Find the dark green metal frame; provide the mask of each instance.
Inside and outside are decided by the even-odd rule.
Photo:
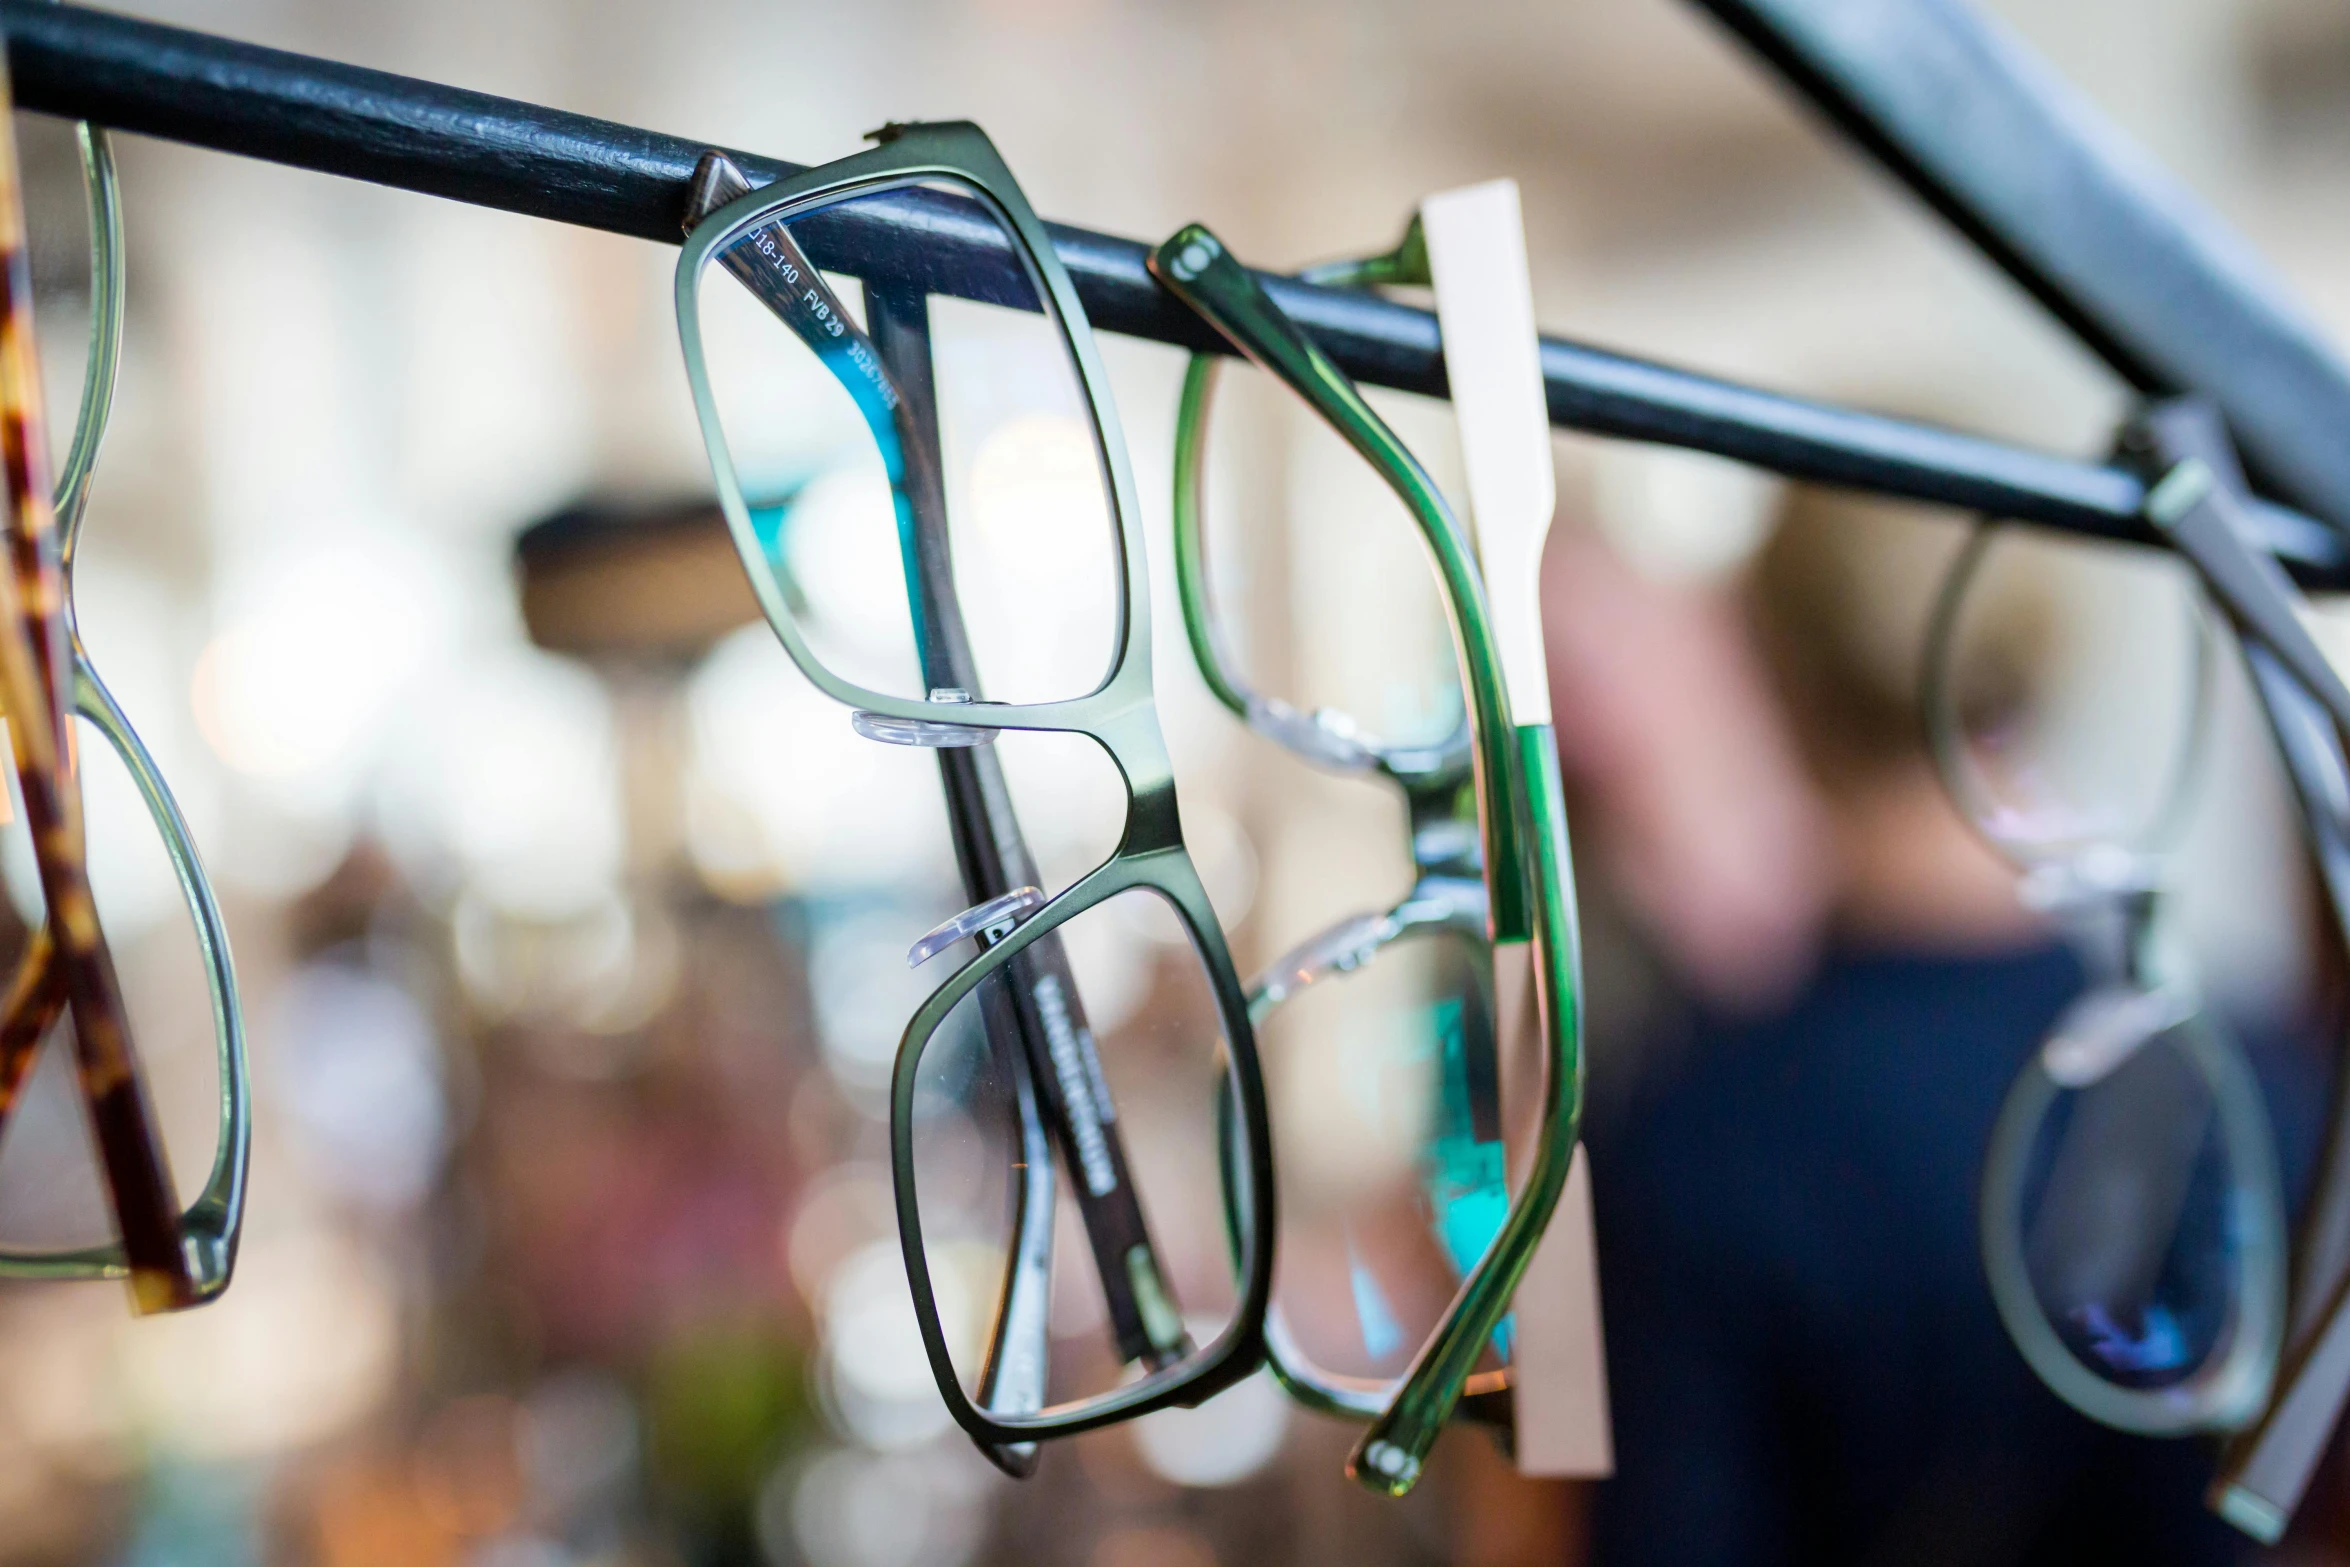
[[[689,378],[724,514],[770,624],[811,683],[845,705],[888,718],[999,730],[1039,730],[1084,733],[1110,753],[1130,792],[1126,823],[1113,855],[956,973],[916,1011],[901,1042],[891,1092],[893,1163],[900,1237],[927,1354],[942,1396],[957,1422],[981,1444],[1003,1445],[1069,1435],[1171,1405],[1197,1403],[1249,1375],[1261,1362],[1274,1244],[1274,1186],[1266,1099],[1243,994],[1212,907],[1182,841],[1171,762],[1157,721],[1152,684],[1146,561],[1132,479],[1106,378],[1074,288],[1034,214],[992,145],[976,127],[960,122],[891,127],[875,148],[777,182],[718,209],[689,235],[678,265],[675,301]],[[1098,454],[1117,518],[1123,603],[1111,668],[1102,685],[1084,697],[1049,703],[937,702],[893,696],[843,680],[824,667],[799,631],[792,609],[759,566],[763,556],[709,385],[699,331],[699,279],[714,255],[755,229],[840,200],[928,181],[950,180],[977,193],[1018,245],[1017,262],[1054,313],[1092,415]],[[1036,940],[1116,894],[1138,889],[1157,893],[1180,915],[1208,972],[1224,1034],[1232,1090],[1240,1102],[1248,1181],[1240,1202],[1248,1216],[1234,1319],[1196,1356],[1107,1394],[1017,1417],[983,1411],[962,1391],[933,1298],[911,1162],[916,1075],[921,1053],[954,1006]]]

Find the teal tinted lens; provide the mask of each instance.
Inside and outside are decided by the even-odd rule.
[[[942,589],[956,588],[982,697],[1029,703],[1074,698],[1095,689],[1109,674],[1123,609],[1120,551],[1096,430],[1069,347],[1008,230],[973,193],[932,185],[850,195],[757,228],[714,254],[699,278],[700,344],[707,383],[749,516],[760,576],[792,614],[820,662],[839,677],[895,697],[968,682],[952,675]],[[1006,247],[987,302],[924,294],[920,280],[876,276],[862,282],[821,272],[811,259],[877,209],[931,202],[941,219],[991,230]]]
[[[1449,932],[1405,936],[1353,971],[1333,974],[1296,991],[1258,1023],[1281,1154],[1281,1231],[1273,1297],[1288,1342],[1314,1372],[1337,1378],[1384,1380],[1400,1375],[1437,1326],[1462,1277],[1488,1248],[1508,1209],[1486,954],[1483,944]],[[1488,1358],[1507,1354],[1506,1323]]]

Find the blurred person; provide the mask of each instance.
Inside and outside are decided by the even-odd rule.
[[[1590,536],[1564,535],[1545,579],[1558,728],[1600,906],[1616,900],[1656,950],[1678,1004],[1646,1010],[1629,1039],[1597,1038],[1590,1136],[1618,1469],[1589,1499],[1591,1559],[1599,1564],[2224,1562],[2243,1554],[2245,1542],[2201,1507],[2211,1450],[2197,1441],[2154,1442],[2097,1427],[2041,1387],[1999,1323],[1978,1258],[1976,1201],[1985,1144],[2009,1083],[2086,977],[2078,956],[2018,900],[2017,878],[1947,802],[1925,746],[1914,690],[1927,602],[1957,535],[1865,505],[1799,489],[1740,590],[1642,581]],[[2244,1038],[2271,1098],[2290,1191],[2316,1140],[2324,1064],[2300,1040]]]

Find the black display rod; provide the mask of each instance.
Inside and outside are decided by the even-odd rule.
[[[676,243],[688,177],[708,143],[47,0],[0,0],[11,77],[20,107],[220,151],[650,240]],[[2017,519],[2095,537],[2157,543],[2139,516],[2142,482],[2129,471],[1734,383],[1549,337],[1541,354],[1553,422],[1589,433],[1705,451],[1800,479]],[[1384,299],[1268,277],[1273,296],[1353,376],[1366,383],[1441,397],[1447,391],[1437,326],[1430,313]],[[817,261],[850,274],[915,271],[940,292],[984,294],[1003,266],[1002,241],[983,226],[937,221],[928,198],[912,193],[868,222],[844,226]],[[1147,276],[1144,243],[1055,223],[1050,234],[1095,327],[1198,349],[1223,346]],[[2312,586],[2350,586],[2350,551],[2332,530],[2302,514],[2264,503],[2257,514],[2267,544]],[[735,151],[755,183],[796,172],[798,165]]]

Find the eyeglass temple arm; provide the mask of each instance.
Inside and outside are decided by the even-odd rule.
[[[1264,293],[1260,285],[1204,226],[1192,223],[1155,249],[1147,265],[1164,286],[1254,362],[1295,391],[1392,485],[1412,512],[1442,578],[1458,656],[1476,723],[1475,767],[1486,786],[1480,792],[1480,816],[1493,892],[1493,933],[1496,940],[1525,939],[1533,927],[1522,878],[1509,872],[1519,863],[1510,780],[1513,766],[1510,710],[1491,656],[1492,640],[1483,586],[1468,536],[1425,469],[1363,398],[1356,386]]]
[[[1367,1429],[1349,1461],[1350,1473],[1369,1488],[1397,1495],[1411,1484],[1540,1245],[1566,1186],[1579,1133],[1583,1076],[1579,934],[1540,614],[1539,565],[1555,505],[1555,479],[1520,205],[1515,183],[1503,180],[1443,193],[1421,207],[1468,483],[1491,601],[1491,642],[1514,716],[1516,841],[1524,860],[1505,867],[1509,880],[1529,884],[1532,946],[1495,935],[1495,967],[1531,975],[1541,1048],[1540,1095],[1529,1161],[1504,1223],[1387,1410]]]
[[[2229,1439],[2209,1495],[2213,1508],[2242,1531],[2272,1544],[2288,1525],[2350,1399],[2350,1083],[2337,1071],[2329,1135],[2312,1208],[2303,1221],[2287,1353],[2265,1410],[2253,1426]],[[2350,942],[2350,762],[2338,707],[2313,694],[2301,672],[2279,647],[2231,607],[2230,617],[2247,630],[2241,645],[2259,703],[2285,766],[2338,931]],[[2216,408],[2200,400],[2176,399],[2150,410],[2136,421],[2125,439],[2161,471],[2196,462],[2222,500],[2207,507],[2226,525],[2225,500],[2244,493],[2245,480]],[[2200,571],[2204,563],[2190,548],[2227,557],[2238,553],[2232,528],[2214,541],[2204,520],[2172,533]],[[2232,565],[2240,598],[2248,585],[2257,594],[2258,556]],[[2287,598],[2282,607],[2295,632],[2302,631]]]
[[[2159,407],[2137,423],[2138,438],[2158,451],[2187,451],[2169,464],[2147,494],[2145,506],[2149,519],[2189,562],[2214,600],[2244,636],[2262,643],[2346,733],[2350,733],[2350,692],[2296,613],[2307,602],[2272,556],[2247,542],[2252,535],[2241,478],[2224,452],[2199,441],[2190,446],[2186,422],[2197,417],[2193,403],[2177,402]]]

